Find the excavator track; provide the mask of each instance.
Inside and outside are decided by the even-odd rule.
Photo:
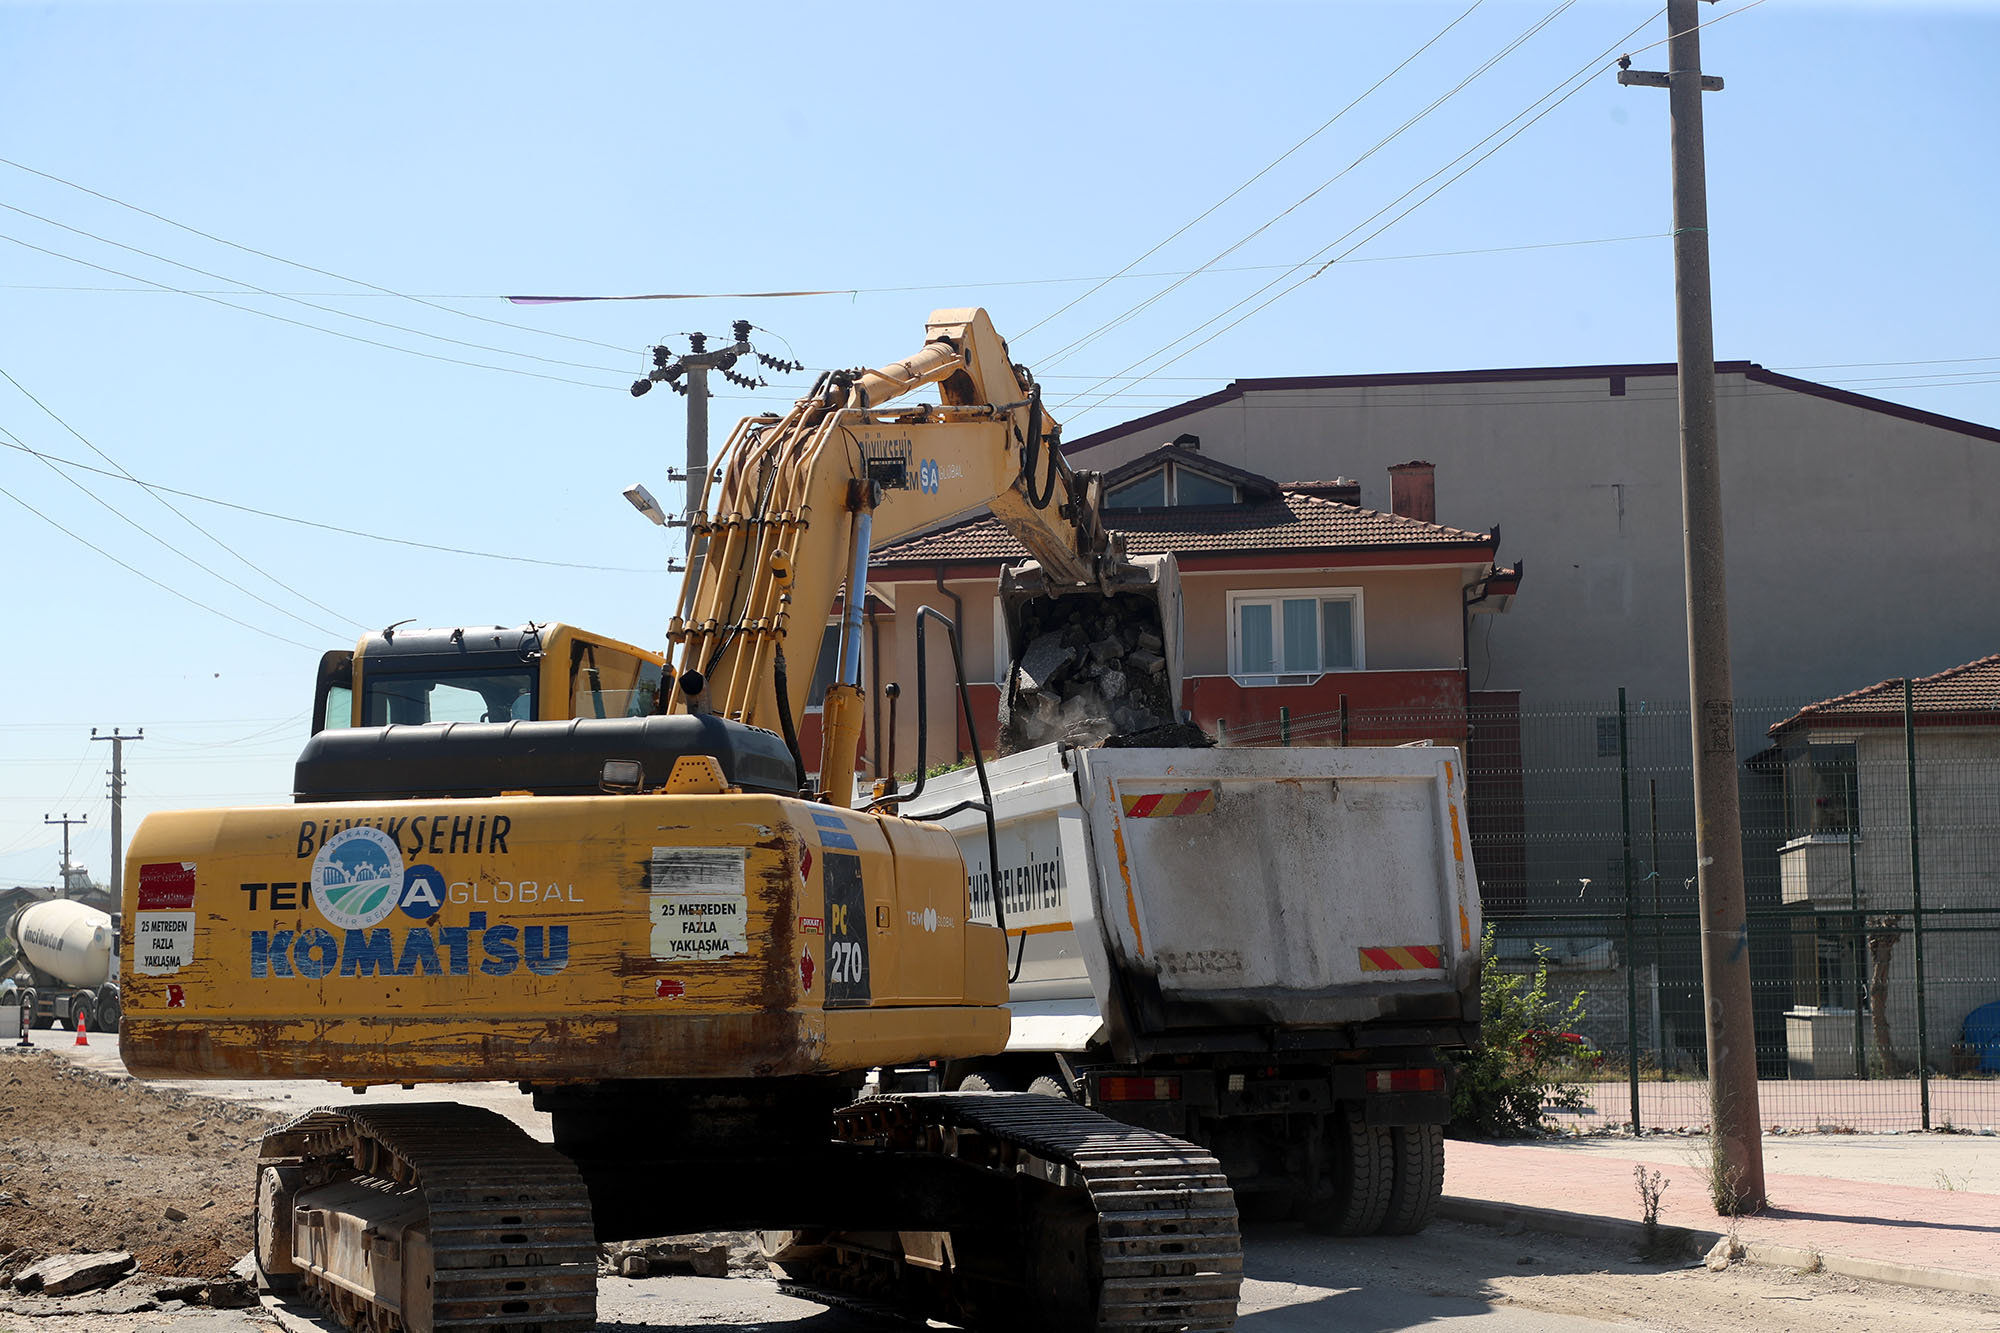
[[[366,1273],[333,1261],[325,1227],[296,1242],[299,1286],[349,1328],[370,1333],[402,1333],[407,1329],[479,1329],[491,1333],[586,1333],[595,1327],[597,1251],[589,1197],[571,1161],[494,1112],[452,1104],[413,1104],[358,1110],[317,1109],[266,1137],[259,1167],[298,1171],[300,1217],[309,1227],[316,1200],[343,1186],[362,1187],[420,1217],[404,1230],[367,1226]],[[259,1261],[268,1268],[262,1202],[260,1196]],[[427,1312],[405,1307],[427,1302]]]
[[[981,1316],[982,1303],[970,1290],[946,1288],[947,1302],[976,1327],[1003,1327],[1029,1310],[1046,1333],[1226,1333],[1234,1327],[1242,1272],[1242,1250],[1234,1195],[1217,1160],[1199,1147],[1157,1132],[1128,1125],[1059,1098],[1028,1094],[897,1094],[867,1099],[835,1113],[835,1135],[849,1142],[897,1151],[944,1155],[987,1170],[1018,1175],[1054,1187],[1018,1224],[1026,1240],[1016,1256],[1018,1281],[1025,1304]],[[1068,1241],[1038,1244],[1048,1212],[1086,1203],[1089,1211]],[[813,1275],[841,1285],[843,1272],[834,1266]],[[828,1238],[831,1249],[841,1249],[838,1235]]]

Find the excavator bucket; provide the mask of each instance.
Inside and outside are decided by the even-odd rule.
[[[1052,583],[1036,561],[1028,561],[1003,571],[1000,589],[1012,666],[1001,700],[1000,747],[1003,754],[1059,741],[1091,746],[1181,726],[1180,591],[1177,562],[1171,553],[1130,558],[1118,565],[1104,586]]]

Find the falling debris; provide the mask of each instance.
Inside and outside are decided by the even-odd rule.
[[[1156,597],[1138,593],[1122,593],[1107,597],[1082,594],[1034,599],[1020,609],[1016,641],[1020,650],[1002,707],[1001,749],[1008,753],[1055,742],[1088,746],[1177,724],[1163,636],[1159,633],[1160,611]]]

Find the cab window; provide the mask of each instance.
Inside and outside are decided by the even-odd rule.
[[[663,675],[661,666],[610,647],[587,642],[577,642],[572,649],[570,717],[578,718],[599,718],[645,716],[655,712]]]
[[[530,670],[500,672],[477,672],[418,675],[373,674],[364,676],[364,725],[527,721],[535,717],[534,673]]]

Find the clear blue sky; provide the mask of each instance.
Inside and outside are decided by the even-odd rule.
[[[983,4],[867,11],[831,5],[0,3],[0,157],[251,248],[442,305],[442,310],[235,250],[13,166],[0,166],[0,205],[0,232],[0,366],[69,428],[1,380],[0,552],[13,645],[0,661],[0,884],[53,880],[60,838],[44,814],[89,815],[76,855],[108,880],[107,751],[89,727],[146,728],[128,754],[130,824],[153,809],[286,800],[318,655],[368,627],[564,619],[655,645],[669,611],[668,538],[629,510],[619,490],[680,462],[681,401],[663,392],[635,402],[624,389],[661,337],[753,319],[758,344],[817,368],[889,361],[914,349],[930,308],[981,303],[1053,392],[1073,437],[1243,377],[1672,359],[1666,95],[1618,86],[1609,70],[1349,258],[1260,311],[1225,313],[1298,261],[1341,254],[1405,206],[1368,218],[1602,57],[1660,40],[1665,22],[1645,0],[1486,0],[1377,92],[1149,258],[1142,256],[1271,164],[1464,12],[1471,3]],[[1769,0],[1706,30],[1705,61],[1729,86],[1707,100],[1719,352],[1982,422],[2000,423],[2000,262],[1995,252],[2000,5]],[[837,288],[836,296],[512,307],[505,293],[738,292]],[[804,391],[801,374],[715,404],[717,428]],[[1555,9],[1545,28],[1351,170],[1344,169]],[[45,464],[15,444],[206,497],[168,497],[185,520],[132,482]],[[489,556],[446,554],[249,514],[211,501]]]

